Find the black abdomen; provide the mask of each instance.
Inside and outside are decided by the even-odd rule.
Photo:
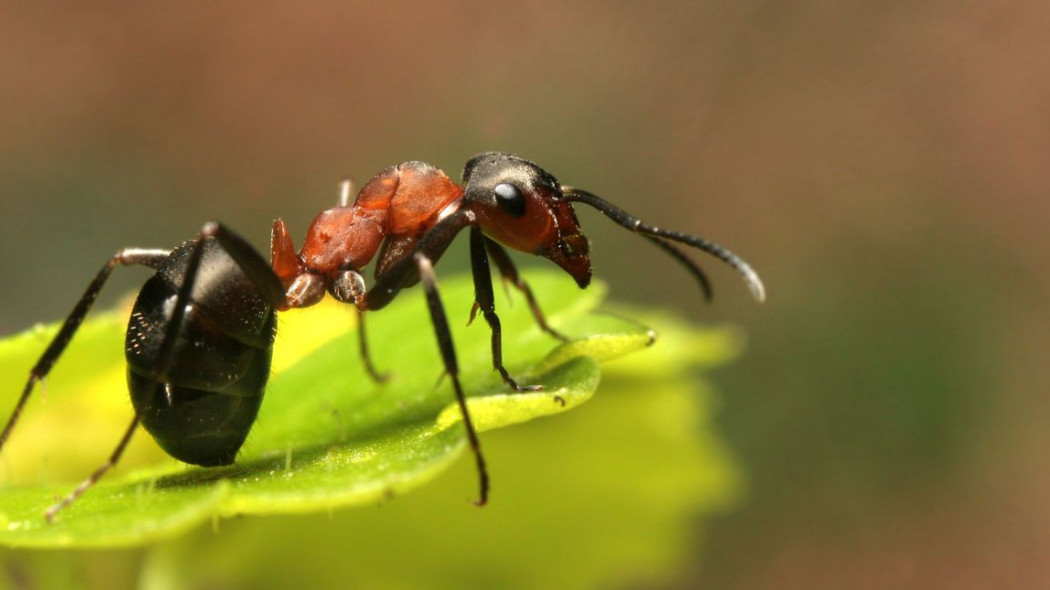
[[[258,413],[269,373],[276,322],[275,312],[235,262],[212,238],[207,238],[182,326],[171,326],[171,317],[194,243],[180,245],[141,290],[132,313],[126,337],[126,357],[128,365],[128,383],[133,405],[145,428],[168,454],[181,461],[206,466],[232,464]],[[173,330],[175,340],[168,359],[160,359],[160,348],[167,332]]]

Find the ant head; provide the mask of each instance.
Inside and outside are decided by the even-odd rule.
[[[588,241],[582,233],[570,201],[564,198],[562,188],[554,177],[533,162],[506,153],[488,152],[473,157],[465,166],[463,180],[465,186],[463,205],[475,213],[480,227],[490,237],[509,247],[548,258],[571,275],[581,287],[588,286],[591,276]]]

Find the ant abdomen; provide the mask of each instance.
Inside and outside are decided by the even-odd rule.
[[[129,364],[128,373],[128,385],[133,405],[143,426],[166,453],[182,462],[203,466],[220,466],[234,463],[236,455],[245,440],[256,417],[263,398],[260,384],[266,381],[259,378],[263,366],[269,371],[269,357],[255,364],[245,385],[251,395],[237,395],[231,392],[218,392],[159,383],[139,374]],[[169,403],[168,390],[172,394]]]
[[[179,326],[173,326],[173,313],[196,242],[189,242],[177,248],[139,292],[125,337],[129,387],[133,405],[144,427],[167,453],[183,462],[206,466],[231,464],[248,433],[260,406],[269,372],[276,322],[275,312],[243,270],[211,237],[204,241],[195,280]]]

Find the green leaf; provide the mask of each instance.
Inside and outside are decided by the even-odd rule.
[[[353,311],[337,304],[282,313],[271,382],[258,420],[235,466],[209,469],[189,467],[164,456],[144,434],[137,435],[118,468],[47,524],[43,510],[67,493],[110,453],[132,415],[123,379],[123,324],[127,311],[96,313],[83,327],[29,407],[4,452],[0,469],[6,488],[0,492],[0,544],[41,547],[134,545],[174,535],[210,520],[241,514],[316,512],[343,506],[375,503],[423,485],[449,467],[466,450],[465,436],[447,379],[439,383],[442,366],[421,293],[408,291],[386,309],[366,316],[374,359],[392,379],[377,385],[364,373],[357,351]],[[521,297],[496,302],[504,327],[504,354],[507,367],[521,382],[544,384],[543,392],[511,395],[491,367],[488,327],[482,322],[452,328],[472,416],[480,430],[490,430],[569,410],[592,397],[600,377],[595,359],[609,359],[647,346],[652,338],[648,330],[629,321],[584,315],[601,301],[602,286],[581,292],[561,275],[542,273],[529,278],[551,323],[582,339],[562,346],[538,329]],[[55,327],[35,329],[0,342],[0,407],[12,407],[29,370],[55,331]],[[452,318],[465,318],[474,297],[469,277],[442,284],[442,293]],[[464,499],[476,494],[476,478],[458,482]]]
[[[216,530],[204,528],[156,546],[147,554],[140,580],[144,587],[161,589],[226,588],[350,587],[395,589],[550,588],[560,589],[682,587],[679,576],[703,554],[704,518],[733,506],[740,494],[741,478],[731,456],[711,424],[717,399],[696,375],[696,360],[728,355],[738,344],[727,330],[702,330],[670,315],[644,313],[660,335],[655,346],[604,365],[601,388],[586,406],[552,420],[536,420],[518,427],[491,432],[483,438],[493,478],[493,500],[482,510],[471,505],[464,489],[474,475],[470,461],[459,461],[446,475],[410,495],[375,508],[280,518],[224,520]],[[63,552],[46,565],[99,558]],[[668,367],[658,376],[641,370],[641,365]],[[704,344],[678,348],[679,343],[700,342]]]

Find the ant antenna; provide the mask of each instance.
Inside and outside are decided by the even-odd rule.
[[[753,297],[760,302],[765,301],[765,288],[757,273],[742,259],[725,248],[715,243],[687,234],[646,225],[638,218],[593,194],[583,190],[562,186],[563,198],[571,201],[582,202],[597,209],[616,223],[630,230],[648,237],[693,273],[703,286],[706,281],[699,269],[681,252],[669,247],[660,238],[677,242],[697,248],[727,263],[742,275]]]
[[[698,282],[704,297],[705,302],[710,302],[713,297],[713,291],[710,283],[702,269],[684,252],[670,243],[660,238],[646,234],[642,235],[674,258],[681,264],[686,267]]]

